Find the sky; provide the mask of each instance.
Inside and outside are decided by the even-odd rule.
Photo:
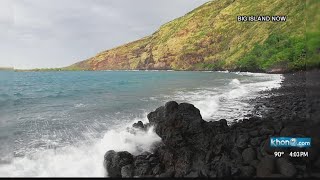
[[[161,25],[183,15],[208,1],[209,0],[0,0],[0,67],[14,67],[18,69],[64,67],[74,63],[91,57],[102,51],[133,41],[151,34],[157,30]]]

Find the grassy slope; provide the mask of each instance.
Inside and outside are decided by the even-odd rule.
[[[234,70],[267,71],[273,68],[280,68],[288,70],[304,69],[306,20],[305,12],[306,2],[303,0],[216,0],[207,3],[197,8],[184,16],[165,24],[157,31],[153,34],[144,38],[113,49],[102,52],[87,60],[77,63],[66,68],[68,70],[93,70],[116,69],[164,69],[187,70],[219,70],[223,69]],[[287,15],[287,22],[237,22],[237,15]],[[319,43],[315,42],[314,47],[318,47]],[[310,36],[315,36],[314,32],[310,32]]]
[[[320,3],[319,0],[307,0],[307,5],[306,3],[307,11],[307,27],[306,31],[307,47],[307,68],[312,68],[317,67],[315,68],[320,68],[320,15],[319,11],[320,7]]]

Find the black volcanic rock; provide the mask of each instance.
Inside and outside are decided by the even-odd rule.
[[[248,164],[254,160],[256,159],[256,151],[252,148],[249,148],[245,149],[242,153],[243,162],[247,164]]]
[[[155,111],[148,114],[148,118],[150,122],[150,124],[155,126],[155,131],[161,138],[164,143],[169,146],[174,147],[182,147],[186,145],[186,143],[189,145],[202,146],[206,146],[205,142],[198,142],[199,138],[203,133],[203,129],[202,124],[205,122],[200,115],[200,111],[191,104],[183,103],[179,105],[175,102],[168,102],[164,106],[159,108]]]
[[[248,144],[249,136],[248,134],[242,134],[238,136],[236,143],[237,147],[241,148],[245,148]]]
[[[255,175],[255,168],[251,166],[244,166],[242,167],[241,168],[241,176],[246,177],[253,177],[251,176]]]
[[[275,167],[275,158],[271,156],[267,156],[261,160],[257,167],[257,176],[260,177],[267,177],[274,173],[276,168]]]
[[[277,159],[277,167],[280,173],[286,177],[294,177],[296,175],[297,171],[294,165],[286,159],[284,158],[279,158],[281,159]]]
[[[134,168],[132,164],[128,164],[130,165],[126,165],[121,168],[121,177],[128,178],[134,177],[133,176],[134,174],[133,169],[134,171],[133,167]]]
[[[317,112],[320,108],[316,108],[317,102],[313,99],[308,100],[315,104],[307,104],[301,75],[286,75],[286,79],[281,88],[266,92],[267,97],[260,97],[254,100],[257,105],[254,110],[263,116],[257,118],[254,113],[240,121],[228,126],[225,119],[208,122],[203,120],[199,110],[191,104],[185,103],[169,102],[148,114],[149,123],[145,124],[138,122],[133,125],[137,131],[146,129],[153,126],[155,131],[162,141],[153,145],[151,151],[134,156],[127,152],[120,152],[108,151],[105,156],[105,166],[110,177],[231,177],[317,177],[320,170],[320,161],[319,116],[306,115],[306,109],[309,108],[309,112]],[[312,137],[312,147],[304,149],[294,148],[281,149],[277,148],[271,148],[269,143],[272,136]],[[288,155],[289,151],[309,151],[309,157],[289,159]],[[279,159],[274,157],[273,152],[282,150],[287,154]]]
[[[129,165],[133,163],[133,157],[129,152],[125,151],[120,152],[116,152],[112,150],[111,150],[107,152],[104,157],[104,164],[109,176],[112,177],[119,177],[123,176],[121,175],[122,167]]]
[[[143,121],[138,121],[138,122],[133,124],[132,127],[140,129],[138,128],[143,129],[145,128],[143,123],[141,122]]]
[[[263,127],[260,131],[260,135],[273,135],[274,134],[274,130],[272,129],[266,128],[268,127]]]

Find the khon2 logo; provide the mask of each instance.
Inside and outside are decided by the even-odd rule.
[[[284,137],[271,137],[270,140],[270,146],[273,147],[288,147],[286,148],[293,147],[306,148],[311,147],[311,138],[302,138]]]

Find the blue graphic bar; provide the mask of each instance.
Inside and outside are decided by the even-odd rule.
[[[307,148],[311,147],[311,138],[303,138],[285,137],[271,137],[270,140],[270,146],[273,147],[279,147],[288,148],[292,147]]]

